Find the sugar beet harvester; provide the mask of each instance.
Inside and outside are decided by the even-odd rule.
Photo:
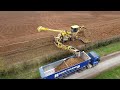
[[[84,36],[84,31],[85,27],[83,26],[74,25],[72,26],[71,27],[71,32],[69,32],[65,30],[57,30],[41,27],[43,26],[40,26],[37,28],[39,32],[42,31],[50,31],[59,32],[58,36],[56,37],[55,38],[55,42],[54,42],[57,47],[62,49],[67,50],[73,53],[73,55],[71,56],[60,60],[49,64],[47,65],[41,66],[39,69],[40,75],[42,79],[61,79],[66,77],[76,72],[79,72],[84,70],[88,68],[94,67],[95,66],[99,63],[100,59],[100,56],[96,53],[93,51],[89,52],[88,54],[83,51],[80,51],[74,47],[72,46],[62,44],[67,41],[71,40],[73,41],[77,39],[83,41],[84,44],[85,42],[85,44],[90,42],[90,40],[86,39],[85,34]],[[65,62],[67,61],[72,58],[73,58],[73,60],[77,58],[78,62],[79,63],[74,63],[74,64],[70,66]],[[60,69],[61,70],[56,71],[56,68],[60,66],[61,65],[63,64],[65,65],[64,68]],[[79,33],[83,35],[79,37],[77,34]],[[81,60],[82,58],[82,62]]]

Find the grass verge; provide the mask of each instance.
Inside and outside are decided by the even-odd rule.
[[[92,79],[120,79],[120,66],[113,68],[104,72],[103,72]]]
[[[117,43],[113,43],[106,46],[101,47],[94,49],[93,50],[101,56],[101,57],[109,54],[117,51],[120,51],[120,42],[115,42]]]
[[[100,74],[94,77],[93,79],[120,79],[120,66],[118,66],[116,67],[103,72]],[[120,42],[116,42],[118,43],[113,43],[109,45],[95,49],[94,51],[96,51],[100,56],[104,56],[111,53],[118,51],[120,51]]]
[[[9,68],[11,69],[7,69],[4,64],[4,67],[3,64],[3,63],[0,62],[1,64],[0,68],[1,67],[3,67],[3,68],[0,72],[0,79],[31,79],[40,78],[40,75],[38,69],[40,66],[50,63],[63,58],[69,56],[67,55],[71,55],[72,54],[68,52],[64,53],[66,52],[59,52],[59,54],[57,53],[53,55],[44,57],[43,59],[42,57],[42,60],[37,59],[32,61],[27,62],[23,62],[19,64],[15,64],[14,66],[12,65],[13,66]],[[1,59],[0,61],[1,61],[5,61]]]

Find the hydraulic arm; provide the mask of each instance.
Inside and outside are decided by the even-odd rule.
[[[55,42],[54,42],[57,47],[62,49],[67,50],[73,53],[77,56],[79,57],[80,55],[80,51],[74,47],[72,46],[62,44],[67,41],[72,40],[79,39],[79,38],[77,35],[77,34],[81,32],[84,37],[84,31],[82,30],[86,27],[82,26],[81,27],[77,25],[73,25],[72,27],[71,25],[71,32],[66,30],[59,30],[51,29],[40,26],[37,28],[39,33],[41,31],[46,31],[59,32],[58,36],[56,37],[55,38]],[[91,42],[89,40],[85,39],[80,38],[83,42],[84,42],[83,40],[85,40],[85,42],[86,43]]]

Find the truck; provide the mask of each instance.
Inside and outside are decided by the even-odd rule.
[[[80,40],[86,44],[90,43],[91,41],[88,39],[86,37],[84,33],[84,32],[86,28],[83,26],[76,25],[72,25],[71,27],[71,31],[63,30],[61,30],[51,29],[40,26],[37,28],[38,32],[45,31],[59,32],[59,33],[55,38],[54,36],[55,41],[54,39],[54,44],[59,48],[64,50],[68,50],[69,52],[73,53],[73,55],[63,59],[57,61],[40,67],[39,69],[40,75],[42,79],[61,79],[66,77],[70,75],[76,73],[74,72],[79,72],[84,70],[88,68],[94,67],[95,66],[99,63],[100,59],[100,57],[96,52],[92,51],[88,53],[88,54],[83,51],[81,51],[78,49],[70,45],[62,44],[68,41],[73,41],[74,44],[74,40]],[[72,63],[72,65],[68,65],[66,62],[70,60],[71,58],[74,61],[77,59],[78,62],[76,63]],[[58,67],[63,64],[67,67],[65,67],[61,69],[61,68],[57,70],[55,69]],[[75,60],[73,59],[72,58],[77,58]]]
[[[94,51],[90,51],[92,52],[87,53],[83,51],[80,51],[80,57],[78,57],[75,55],[70,56],[68,57],[54,62],[40,67],[39,70],[40,75],[42,79],[64,79],[64,78],[77,72],[79,72],[79,73],[84,70],[87,69],[91,68],[97,65],[100,61],[100,56]],[[60,70],[56,72],[55,69],[56,67],[60,65],[60,64],[65,62],[67,60],[71,58],[82,58],[82,61],[76,64],[66,68]]]

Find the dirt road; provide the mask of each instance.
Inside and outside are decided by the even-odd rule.
[[[109,55],[102,58],[101,59],[101,63],[100,63],[96,66],[92,68],[86,70],[80,73],[75,73],[75,74],[70,76],[64,79],[89,79],[94,76],[99,74],[104,71],[116,66],[120,65],[120,51]]]

